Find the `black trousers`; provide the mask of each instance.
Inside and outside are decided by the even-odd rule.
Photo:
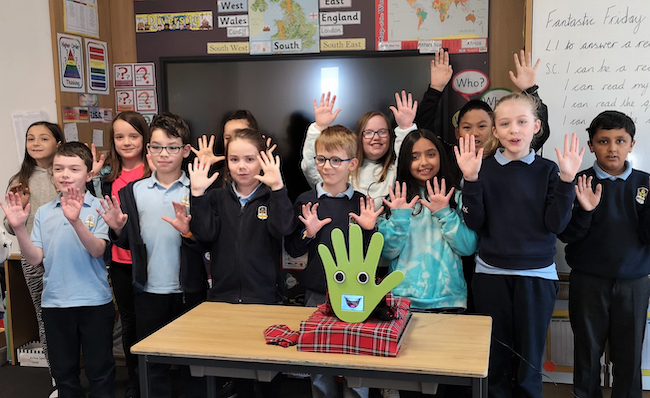
[[[136,326],[135,299],[134,289],[132,283],[132,265],[112,262],[110,268],[110,277],[122,324],[122,343],[125,355],[129,378],[128,388],[134,388],[139,389],[139,384],[136,370],[138,365],[138,360],[137,355],[131,354],[130,349],[137,341]]]
[[[541,377],[542,361],[548,329],[559,287],[558,281],[532,277],[495,275],[476,273],[473,278],[473,287],[476,309],[478,313],[490,315],[493,319],[488,378],[488,395],[492,398],[508,398],[515,397],[542,398],[542,381]],[[512,349],[526,360],[519,360],[516,375],[512,375],[512,358],[513,354]],[[510,383],[514,378],[515,384]]]
[[[613,365],[614,380],[611,398],[642,398],[641,363],[642,347],[646,324],[648,303],[650,296],[650,280],[646,276],[636,279],[615,279],[596,276],[572,270],[570,278],[569,316],[574,334],[574,393],[581,398],[602,398],[600,383],[600,358],[603,353],[606,341],[609,341],[610,355]]]
[[[115,394],[114,372],[115,366],[112,350],[112,337],[115,314],[114,305],[112,301],[104,305],[84,307],[58,308],[43,308],[42,312],[49,348],[50,362],[52,375],[56,382],[59,392],[59,397],[65,398],[74,397],[87,397],[80,383],[80,355],[83,351],[85,363],[85,372],[91,388],[90,398],[114,398]]]
[[[206,292],[196,293],[156,294],[144,292],[135,294],[136,325],[138,340],[143,339],[205,300]],[[149,382],[152,398],[172,398],[172,377],[170,373],[170,365],[151,363],[149,367]],[[182,371],[185,375],[185,398],[205,397],[207,389],[205,378],[194,378],[189,376],[189,367],[183,367]]]

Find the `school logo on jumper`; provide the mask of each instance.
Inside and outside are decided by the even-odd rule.
[[[84,222],[85,225],[91,228],[95,226],[94,218],[93,215],[88,215],[88,216]]]
[[[638,188],[637,189],[637,194],[635,200],[636,198],[637,203],[641,204],[642,205],[644,204],[647,197],[648,192],[648,188],[644,187],[640,187]]]
[[[469,212],[468,207],[466,206],[462,206],[462,212],[466,214],[470,213]]]
[[[261,220],[265,220],[268,218],[267,207],[268,206],[260,205],[257,210],[257,218]]]
[[[190,204],[188,195],[184,195],[181,201],[181,204],[189,208]]]

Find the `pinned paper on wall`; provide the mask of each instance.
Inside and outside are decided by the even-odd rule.
[[[25,139],[27,131],[30,125],[35,122],[48,120],[45,113],[41,111],[28,111],[26,112],[18,112],[12,113],[13,129],[18,152],[19,164],[22,164],[25,152]]]
[[[58,33],[57,32],[59,75],[60,84],[62,92],[85,92],[84,69],[81,37]]]
[[[104,95],[108,95],[110,91],[108,52],[108,47],[106,42],[95,40],[85,39],[85,45],[86,53],[88,89],[88,93],[95,93]]]
[[[76,124],[77,123],[65,123],[64,126],[64,134],[66,142],[72,142],[79,141],[78,128]]]
[[[103,130],[99,129],[93,129],[93,141],[92,141],[96,148],[97,147],[102,147],[104,146],[103,141]]]
[[[157,106],[156,89],[136,89],[136,112],[157,112]]]
[[[134,87],[133,68],[133,64],[114,64],[113,69],[114,67],[114,87]]]
[[[64,0],[64,28],[66,32],[75,33],[93,37],[99,37],[99,30],[98,13],[97,0]]]
[[[155,87],[156,83],[154,68],[154,63],[140,63],[133,65],[134,70],[135,82],[135,86],[142,86]]]
[[[116,111],[118,112],[131,111],[135,111],[135,91],[132,89],[115,89],[116,105]]]

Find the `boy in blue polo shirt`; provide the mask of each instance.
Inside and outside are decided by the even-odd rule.
[[[150,141],[147,145],[148,153],[156,169],[150,177],[132,182],[119,191],[119,204],[116,198],[105,197],[106,202],[102,201],[103,212],[100,213],[110,228],[111,239],[119,246],[131,250],[135,293],[136,333],[139,340],[143,339],[204,300],[207,293],[206,272],[203,262],[201,245],[193,240],[189,225],[190,179],[182,169],[183,161],[191,152],[189,127],[181,117],[170,113],[155,116],[150,126]],[[149,376],[151,388],[150,397],[172,397],[171,378],[168,371],[171,366],[163,364],[151,364]],[[186,391],[190,388],[201,389],[201,379],[196,379],[186,386]]]
[[[36,213],[31,238],[27,233],[25,222],[29,212],[29,203],[23,210],[19,195],[11,192],[6,194],[7,206],[0,204],[16,234],[21,250],[29,264],[35,265],[43,261],[45,269],[43,281],[42,311],[49,348],[51,370],[61,397],[85,396],[79,377],[81,348],[85,358],[85,371],[91,387],[91,397],[114,397],[114,359],[112,353],[112,335],[115,313],[103,256],[108,238],[108,227],[95,210],[100,207],[99,200],[85,191],[86,183],[91,181],[92,153],[84,144],[77,142],[61,144],[54,157],[52,172],[54,185],[61,194],[57,199],[40,207]]]
[[[570,283],[569,315],[574,334],[574,391],[577,397],[603,397],[600,388],[600,361],[606,341],[609,341],[614,380],[612,397],[642,397],[641,370],[641,357],[650,289],[650,241],[650,221],[647,201],[650,174],[633,169],[626,159],[634,146],[635,125],[631,118],[619,111],[604,111],[595,118],[588,129],[590,150],[597,158],[592,167],[579,173],[576,188],[577,195],[570,223],[559,238],[566,243],[566,261],[571,268]]]

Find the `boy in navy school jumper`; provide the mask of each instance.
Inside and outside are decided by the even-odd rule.
[[[567,243],[565,251],[567,263],[571,267],[569,299],[569,315],[574,334],[574,392],[579,397],[602,397],[600,386],[600,358],[604,352],[605,341],[609,341],[614,377],[612,397],[642,397],[641,358],[650,289],[650,214],[647,203],[650,174],[633,169],[626,158],[634,146],[635,125],[633,121],[623,113],[615,111],[604,111],[595,118],[588,129],[590,150],[597,156],[594,166],[580,173],[576,189],[577,198],[570,224],[558,238]]]
[[[315,188],[300,195],[294,205],[294,210],[300,222],[294,232],[285,238],[285,248],[291,256],[298,257],[308,252],[308,264],[301,276],[301,282],[305,288],[305,306],[315,306],[325,302],[327,289],[323,265],[316,248],[321,242],[331,248],[331,231],[336,228],[340,228],[347,239],[349,225],[353,220],[366,231],[374,231],[375,223],[384,206],[375,211],[374,200],[367,198],[354,190],[348,181],[350,173],[358,166],[358,160],[355,156],[357,149],[357,141],[353,132],[341,125],[327,127],[315,140],[316,157],[312,161],[316,161],[317,169],[323,180]],[[337,396],[336,390],[338,385],[332,376],[312,375],[312,394],[316,398]],[[368,397],[368,388],[351,389],[346,387],[345,396]],[[366,244],[370,237],[369,234],[365,234]]]
[[[463,192],[463,210],[466,224],[479,235],[479,249],[476,259],[476,273],[473,280],[473,287],[477,312],[492,315],[493,321],[491,352],[488,376],[488,393],[490,397],[506,398],[515,395],[542,398],[541,365],[548,327],[558,290],[557,274],[554,261],[556,234],[563,231],[570,219],[572,203],[575,197],[573,180],[581,164],[584,148],[578,153],[578,138],[574,133],[569,146],[569,138],[565,136],[564,155],[556,149],[559,165],[535,155],[530,146],[533,137],[540,127],[540,122],[535,113],[536,105],[532,98],[523,94],[512,94],[500,100],[494,111],[493,133],[503,148],[482,162],[483,149],[475,153],[474,140],[465,135],[455,150],[465,181]],[[511,386],[512,374],[512,353],[509,347],[526,359],[519,362],[516,376],[516,386]]]
[[[29,210],[29,203],[23,210],[18,193],[6,194],[7,206],[0,204],[16,234],[25,260],[30,264],[39,264],[43,260],[45,269],[42,302],[43,316],[49,348],[51,370],[61,397],[86,396],[79,379],[80,365],[80,352],[83,348],[86,375],[89,381],[93,397],[114,397],[114,359],[112,353],[112,335],[115,312],[103,256],[108,239],[108,225],[95,213],[100,205],[99,200],[85,190],[86,185],[91,179],[92,153],[84,144],[77,142],[61,144],[54,157],[52,173],[55,186],[62,193],[57,199],[42,206],[36,213],[31,237],[27,234],[25,223]]]
[[[150,177],[129,183],[126,187],[119,191],[121,207],[114,198],[102,202],[103,212],[99,212],[111,229],[111,237],[116,245],[131,250],[133,262],[133,280],[135,291],[136,330],[139,339],[143,339],[204,300],[207,290],[205,269],[202,259],[202,246],[191,238],[188,213],[190,193],[190,180],[182,169],[183,160],[190,154],[190,131],[184,120],[176,115],[164,113],[154,117],[150,127],[150,141],[147,145],[149,155],[156,170]],[[149,378],[152,397],[171,397],[171,379],[168,374],[169,365],[151,363]],[[200,389],[200,381],[193,379],[186,387]]]

